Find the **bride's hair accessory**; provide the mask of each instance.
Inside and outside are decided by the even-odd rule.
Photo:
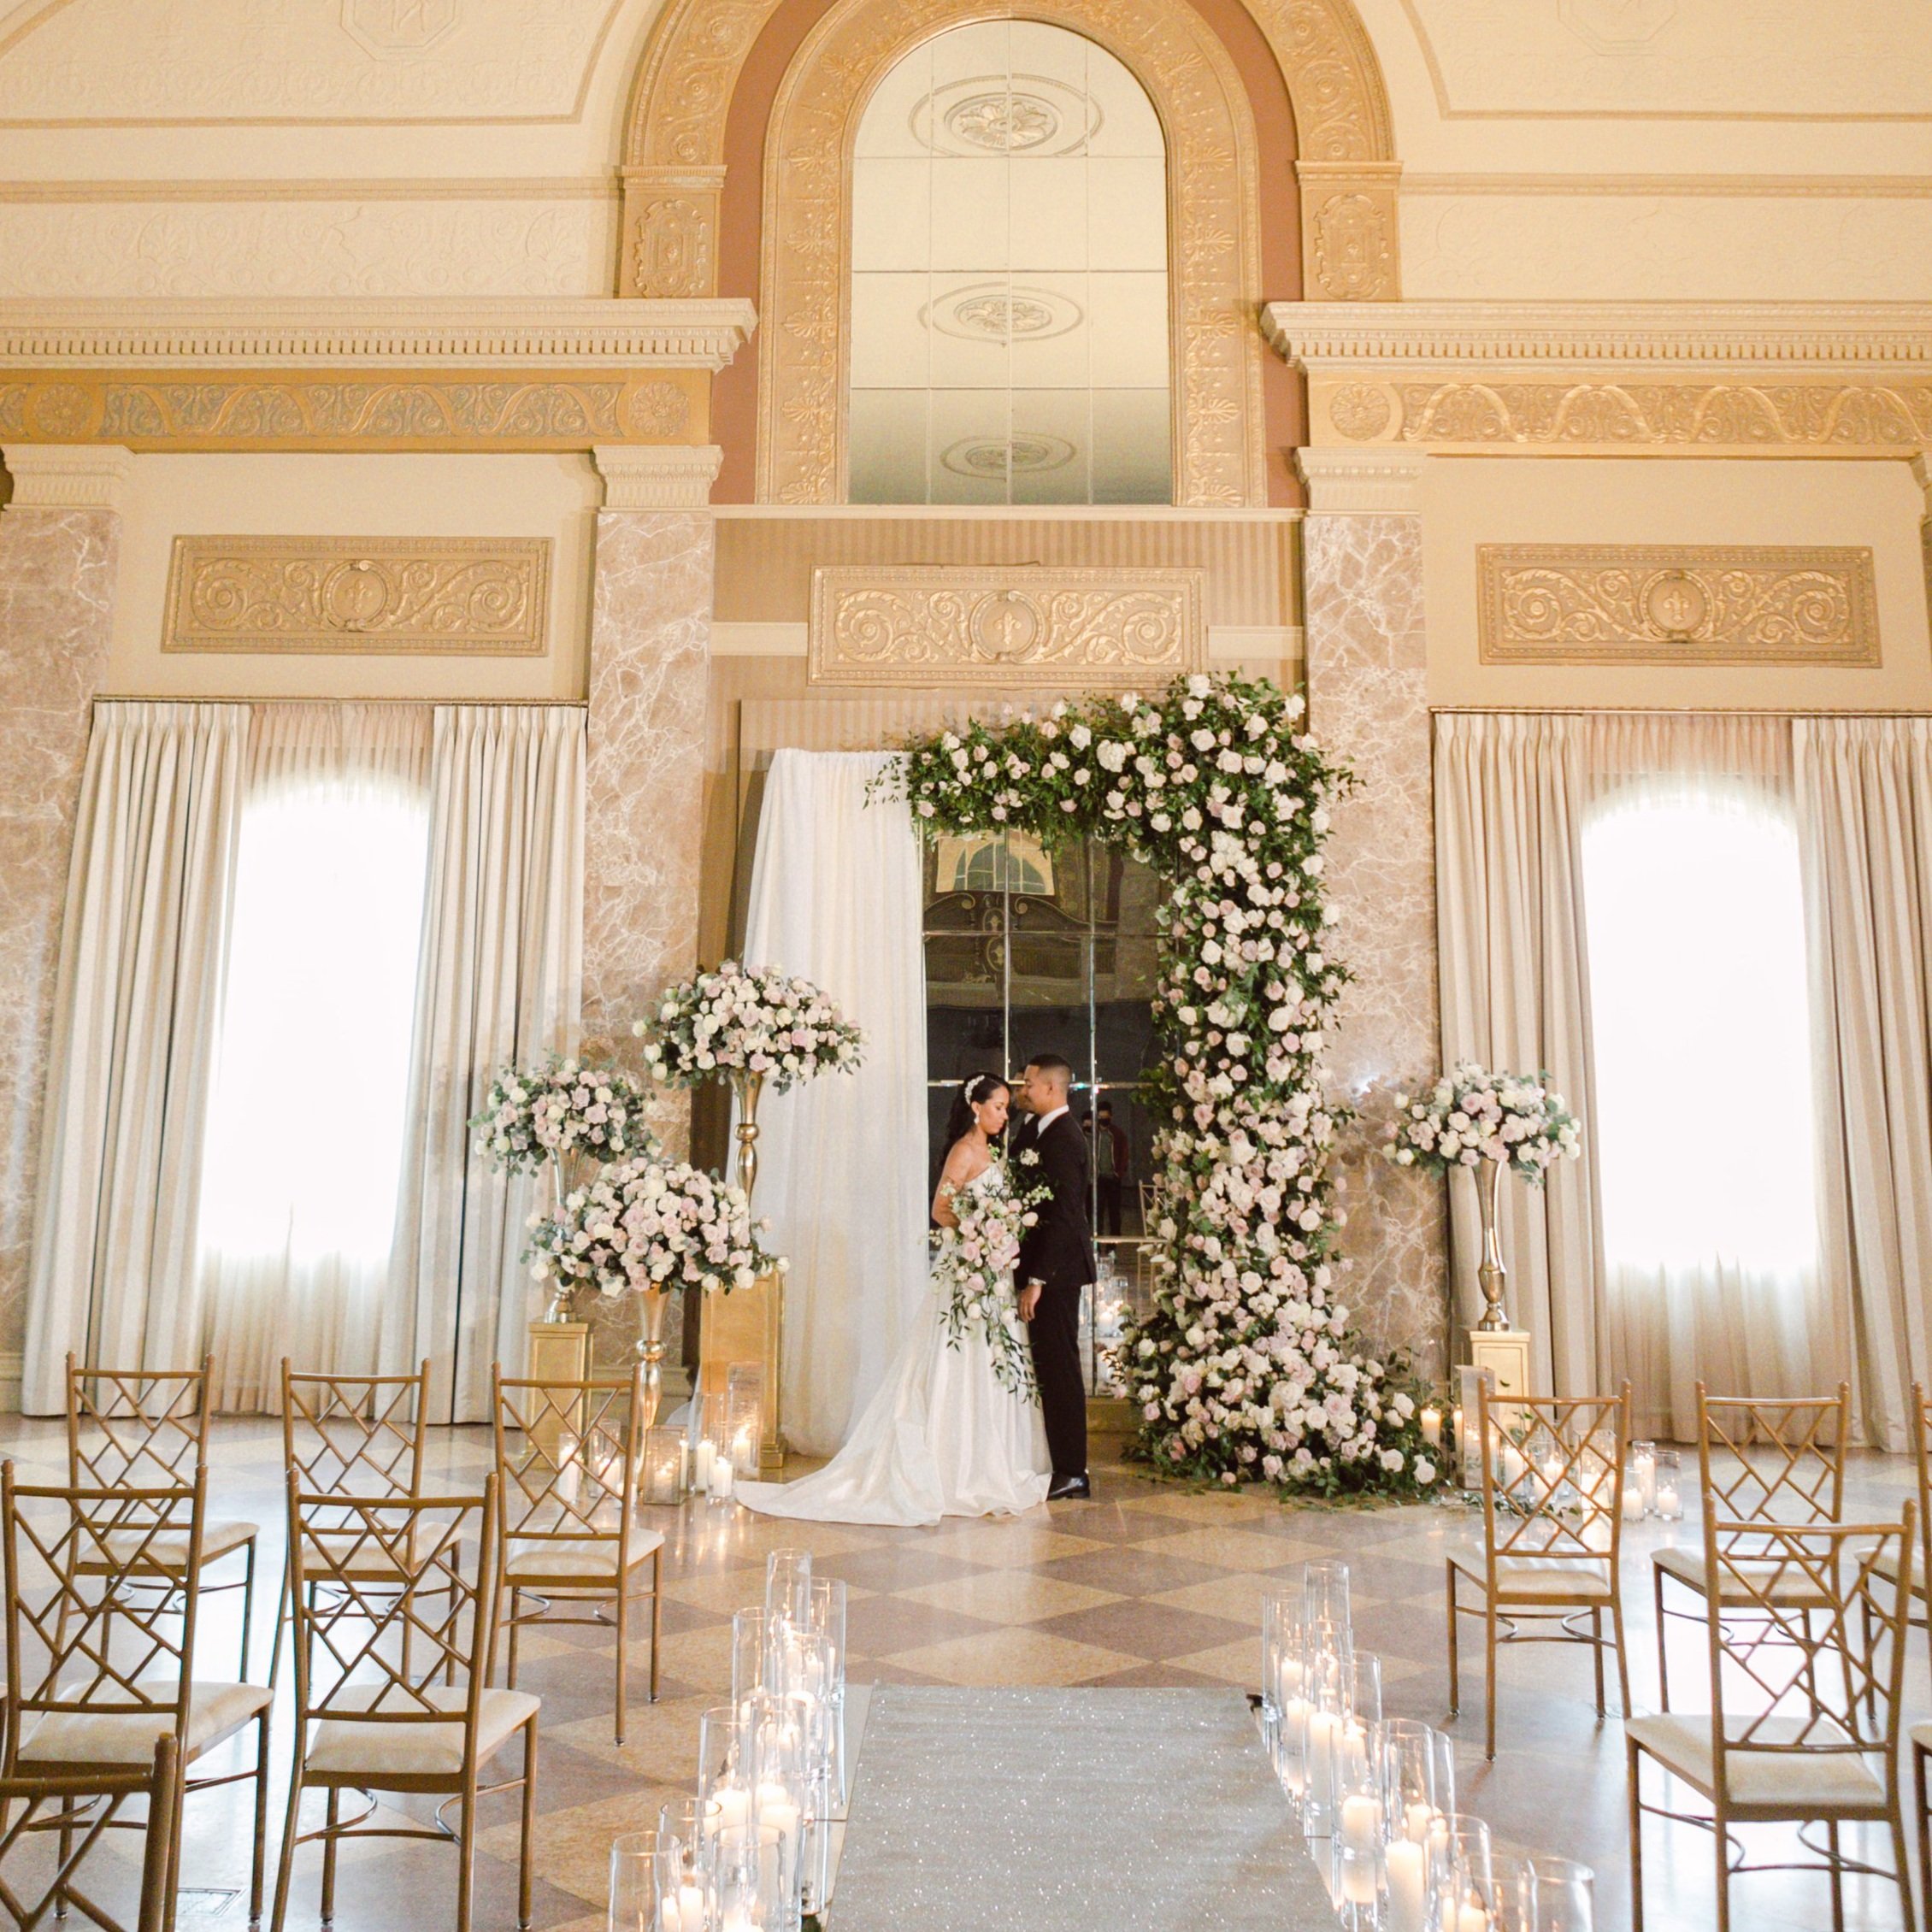
[[[962,1086],[960,1097],[969,1107],[976,1106],[989,1096],[992,1090],[1004,1087],[1004,1083],[993,1075],[983,1072],[968,1077]]]

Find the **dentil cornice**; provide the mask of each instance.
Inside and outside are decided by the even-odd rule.
[[[1409,301],[1399,303],[1274,303],[1263,310],[1267,337],[1281,356],[1310,371],[1471,363],[1696,368],[1752,364],[1932,367],[1932,305],[1913,303],[1813,303]]]
[[[744,299],[215,299],[0,301],[0,367],[111,369],[441,368],[675,368],[721,369],[748,340],[757,322],[753,305]]]

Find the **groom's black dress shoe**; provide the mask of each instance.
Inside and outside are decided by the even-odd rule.
[[[1090,1499],[1093,1493],[1088,1476],[1085,1473],[1076,1476],[1054,1477],[1047,1493],[1046,1500],[1050,1502],[1068,1499]]]

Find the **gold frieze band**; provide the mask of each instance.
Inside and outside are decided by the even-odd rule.
[[[163,652],[392,653],[539,656],[545,650],[551,544],[548,539],[215,537],[180,536],[174,542],[162,643]]]
[[[1872,551],[1857,547],[1482,545],[1478,545],[1480,659],[1490,664],[1562,663],[1799,664],[1876,669],[1881,657]]]
[[[0,372],[0,442],[109,443],[139,451],[586,451],[595,445],[633,442],[701,445],[708,434],[708,377],[701,371],[674,370],[636,376],[605,372],[398,370],[359,374],[334,369],[256,371],[200,369],[133,372],[70,369]]]
[[[813,684],[1034,686],[1147,687],[1206,667],[1206,639],[1202,620],[1204,573],[1197,568],[1062,568],[942,566],[821,567],[814,570],[807,673]]]

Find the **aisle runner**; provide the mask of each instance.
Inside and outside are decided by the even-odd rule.
[[[1245,1698],[1237,1691],[1182,1689],[1003,1690],[877,1686],[871,1695],[828,1932],[1198,1932],[1209,1926],[1231,1932],[1332,1932],[1335,1916],[1268,1763]]]

